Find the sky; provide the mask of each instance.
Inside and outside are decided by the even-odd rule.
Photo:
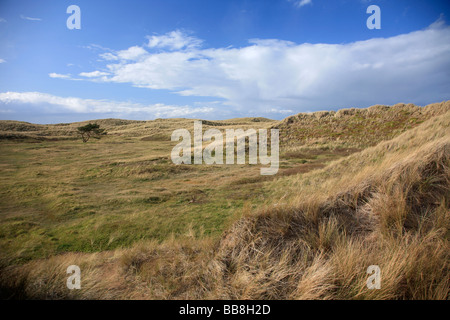
[[[0,120],[16,120],[37,123],[62,123],[107,118],[150,120],[157,118],[196,118],[213,120],[257,116],[280,119],[296,113],[356,107],[361,108],[379,104],[411,103],[422,105],[450,100],[450,0],[396,0],[136,0],[0,0]],[[69,29],[66,24],[72,13],[66,13],[70,4],[80,7],[80,29]],[[367,21],[374,11],[366,12],[371,4],[380,7],[381,29],[368,29]]]

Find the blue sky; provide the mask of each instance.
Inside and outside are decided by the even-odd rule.
[[[122,0],[107,1],[99,0],[0,0],[0,119],[19,120],[40,123],[68,122],[104,118],[147,119],[174,117],[217,119],[250,116],[263,116],[279,120],[294,113],[405,102],[421,105],[450,99],[450,28],[446,20],[450,15],[450,1],[384,0],[377,1],[363,0],[221,0],[166,0],[162,1]],[[366,27],[367,7],[374,4],[381,8],[381,30],[370,30]],[[66,8],[73,3],[81,8],[81,30],[68,30]]]

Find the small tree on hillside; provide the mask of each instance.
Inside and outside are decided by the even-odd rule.
[[[82,138],[84,143],[88,142],[91,137],[95,138],[96,139],[100,139],[101,137],[102,136],[107,134],[108,133],[104,129],[100,129],[100,126],[97,124],[88,123],[90,124],[80,127],[78,127],[78,134],[80,134]]]

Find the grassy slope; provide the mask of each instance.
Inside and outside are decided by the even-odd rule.
[[[91,254],[72,253],[53,257],[54,251],[50,251],[48,260],[36,260],[21,267],[10,266],[3,270],[3,292],[36,297],[176,298],[448,298],[448,255],[449,115],[434,118],[390,141],[330,164],[324,169],[281,177],[271,181],[257,182],[258,171],[250,180],[242,181],[242,174],[249,172],[247,167],[224,172],[224,179],[229,182],[218,186],[212,208],[200,202],[191,213],[204,212],[213,216],[220,215],[216,202],[230,197],[222,193],[234,189],[238,193],[248,191],[251,183],[251,194],[258,190],[267,197],[265,206],[256,196],[233,207],[244,214],[218,241],[200,235],[195,227],[186,236],[162,242],[141,241],[130,248]],[[105,159],[104,146],[91,144],[90,163],[81,162],[79,171],[71,175],[76,159],[76,146],[63,145],[67,151],[62,158],[75,158],[64,167],[51,173],[72,178],[67,184],[73,186],[73,177],[83,176],[92,166],[98,169],[93,179],[84,181],[81,201],[84,205],[94,189],[98,192],[101,179],[109,193],[102,193],[101,199],[93,193],[91,203],[103,203],[105,198],[117,201],[117,190],[123,190],[123,183],[142,169],[148,169],[149,163],[136,161],[135,157],[146,159],[145,146],[136,154],[141,138],[129,138],[135,144],[116,157],[124,160],[103,172],[98,166],[98,159]],[[29,236],[46,237],[60,226],[60,234],[67,233],[67,220],[58,221],[59,206],[54,211],[54,215],[45,220],[45,210],[35,213],[36,200],[46,198],[28,185],[34,182],[34,177],[19,190],[24,193],[2,206],[3,248],[12,250],[2,256],[5,266],[18,257],[11,252],[24,251],[23,243],[14,248],[15,242],[7,233],[15,222],[29,244]],[[136,207],[134,202],[127,201],[120,206],[125,212],[116,212],[117,202],[105,208],[102,219],[93,219],[89,215],[77,217],[74,230],[91,235],[112,221],[119,221],[119,235],[125,234],[122,222],[132,219],[128,209],[145,210],[143,215],[134,213],[136,219],[128,233],[148,235],[149,231],[141,228],[156,222],[155,232],[162,229],[169,215],[165,240],[171,227],[191,221],[194,216],[187,214],[184,220],[170,220],[170,216],[189,207],[186,203],[164,213],[163,219],[153,220],[160,203],[153,212],[146,205]],[[84,271],[83,290],[69,293],[64,287],[65,265],[78,264]],[[365,289],[365,268],[371,264],[380,264],[384,277],[382,290],[370,291]],[[317,151],[328,147],[336,152],[335,141],[331,139],[330,144],[299,146],[294,153],[312,161]],[[14,181],[24,181],[28,173],[10,168],[12,182],[3,189],[2,200],[8,194]],[[20,151],[29,161],[29,152],[14,144],[4,148],[16,148],[16,153],[8,153],[20,165]],[[236,215],[229,212],[234,208],[226,207],[222,210],[228,218],[212,224],[224,226],[224,221]],[[204,176],[205,184],[222,169],[215,168]],[[288,162],[299,158],[283,159],[298,169],[313,164]],[[42,234],[35,232],[34,220],[42,219],[39,227],[46,226]],[[46,192],[47,197],[63,186],[59,182]],[[172,181],[168,190],[187,187]],[[101,251],[115,247],[102,246],[84,251]],[[200,214],[199,225],[208,226],[208,220]],[[78,219],[92,222],[81,229]],[[163,154],[167,149],[161,146],[151,150],[153,156],[159,147]],[[67,242],[80,237],[68,233]],[[65,196],[56,193],[53,200],[58,201]],[[120,143],[121,138],[100,143]],[[436,114],[448,110],[447,103]],[[196,168],[192,178],[198,185]],[[112,232],[106,228],[105,237],[111,237]],[[110,153],[116,155],[117,149],[111,149]],[[116,187],[114,179],[122,180]],[[190,230],[182,227],[180,234]],[[74,205],[70,197],[66,204]],[[144,187],[137,190],[140,197]],[[23,169],[29,162],[24,160]]]
[[[331,164],[325,169],[290,178],[283,186],[284,190],[295,190],[296,196],[284,198],[284,203],[261,210],[256,216],[250,216],[239,221],[221,241],[216,258],[220,264],[221,272],[227,276],[233,297],[270,298],[287,298],[438,299],[447,299],[449,295],[449,263],[450,139],[448,129],[450,125],[450,113],[429,120],[419,127],[409,131],[396,138]],[[380,266],[383,274],[382,289],[370,291],[365,288],[365,269],[372,264]]]
[[[425,107],[418,107],[412,104],[397,104],[391,107],[378,105],[365,109],[342,109],[336,112],[332,111],[327,111],[311,113],[302,113],[286,118],[274,127],[280,129],[280,136],[283,144],[287,149],[307,145],[330,145],[331,141],[335,146],[345,147],[364,148],[378,144],[381,140],[389,140],[407,130],[414,128],[419,124],[436,115],[441,114],[450,108],[449,101],[440,103],[431,104]]]

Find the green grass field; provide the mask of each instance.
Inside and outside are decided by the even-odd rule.
[[[170,152],[175,144],[168,139],[148,139],[140,137],[128,137],[123,139],[113,133],[100,140],[91,140],[87,144],[76,138],[53,141],[17,141],[5,140],[1,142],[0,164],[2,175],[0,213],[0,243],[2,254],[2,263],[21,263],[37,258],[41,258],[64,252],[94,252],[128,246],[139,240],[148,239],[164,240],[170,236],[183,234],[191,229],[204,236],[219,236],[231,221],[239,215],[244,206],[255,207],[270,202],[270,191],[265,188],[264,182],[322,167],[328,162],[355,150],[322,150],[312,149],[302,153],[287,153],[281,160],[279,176],[260,176],[260,165],[174,165],[170,158]]]
[[[361,111],[342,112],[339,117],[318,113],[310,115],[297,115],[280,122],[261,118],[234,119],[204,123],[204,129],[251,128],[260,129],[279,128],[281,137],[280,170],[276,176],[260,176],[260,165],[173,165],[169,155],[176,142],[170,142],[170,132],[181,127],[193,130],[193,120],[179,119],[147,121],[103,120],[93,121],[107,129],[108,135],[99,140],[94,139],[84,144],[76,134],[76,128],[86,123],[50,125],[35,125],[10,121],[0,121],[0,268],[8,270],[71,253],[84,254],[113,252],[135,248],[148,242],[162,244],[189,236],[200,241],[221,241],[245,215],[272,210],[277,205],[289,211],[300,203],[315,199],[322,189],[336,181],[336,164],[353,154],[347,174],[368,165],[355,162],[368,147],[393,138],[448,110],[448,104],[420,109],[409,105],[388,109],[379,107]],[[381,163],[386,155],[377,151],[371,154],[370,164]],[[328,190],[345,189],[342,181]]]

